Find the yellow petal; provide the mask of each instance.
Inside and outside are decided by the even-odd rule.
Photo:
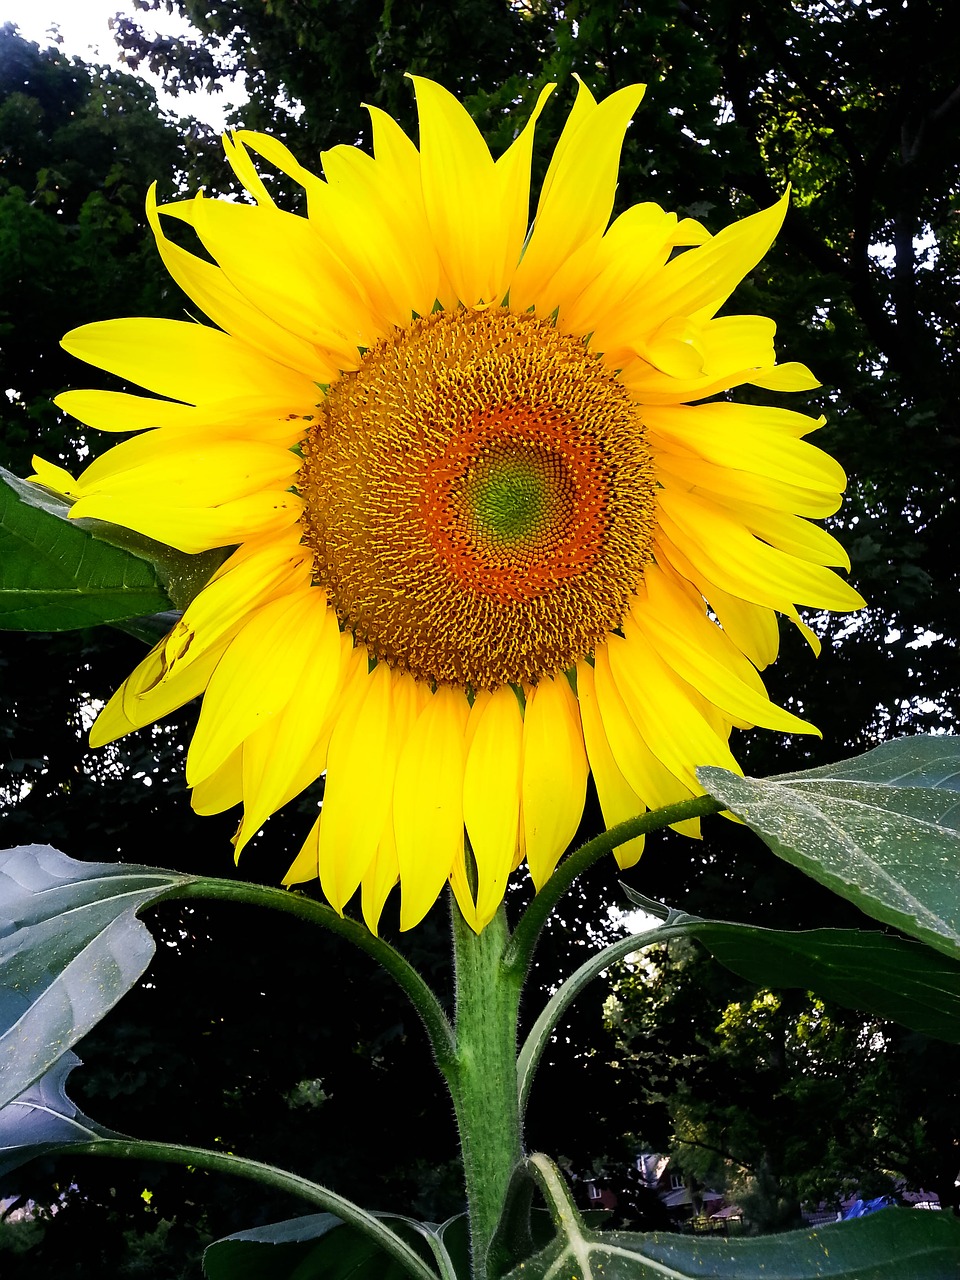
[[[359,676],[353,685],[351,697],[346,698],[330,740],[327,775],[319,831],[319,873],[324,894],[333,907],[341,913],[373,861],[390,811],[396,768],[396,743],[393,733],[393,681],[389,666],[380,662],[368,677]]]
[[[392,814],[388,813],[383,832],[374,858],[363,877],[361,886],[362,892],[361,903],[364,920],[371,932],[376,935],[383,908],[390,893],[399,880],[399,865],[397,856]]]
[[[737,503],[734,511],[750,531],[774,547],[799,559],[822,565],[830,565],[850,569],[849,556],[839,542],[823,528],[789,512],[752,504]],[[732,504],[725,502],[728,509]]]
[[[522,791],[523,820],[527,861],[534,884],[539,889],[547,880],[576,833],[583,810],[588,769],[576,700],[565,675],[544,678],[528,696],[524,717]]]
[[[613,758],[628,784],[650,809],[658,809],[690,798],[696,792],[673,774],[652,751],[641,735],[640,729],[631,716],[619,692],[611,670],[608,645],[598,646],[595,655],[594,681],[598,709]],[[695,838],[699,836],[699,819],[673,824],[675,830]]]
[[[500,204],[498,220],[503,229],[502,237],[491,250],[500,257],[494,259],[493,277],[502,281],[504,290],[517,265],[527,233],[530,217],[530,177],[535,127],[546,103],[556,86],[548,83],[542,90],[528,120],[516,138],[495,164],[495,181]]]
[[[229,281],[219,266],[200,258],[175,244],[165,236],[156,202],[155,183],[148,193],[146,212],[163,263],[170,275],[183,290],[218,327],[281,364],[319,383],[331,383],[337,374],[337,364],[314,345],[286,330],[265,315]]]
[[[184,439],[180,433],[171,441],[163,428],[133,437],[113,447],[87,467],[77,481],[82,498],[106,493],[118,498],[141,492],[161,491],[166,504],[175,507],[214,507],[258,492],[265,488],[286,487],[297,473],[301,461],[289,448],[255,441],[219,440],[213,448],[208,441]]]
[[[406,930],[417,924],[430,909],[451,872],[455,858],[463,856],[463,743],[469,707],[463,690],[442,684],[429,700],[404,744],[397,768],[394,798],[394,824],[401,883],[401,929]]]
[[[701,344],[704,354],[704,372],[712,374],[722,373],[737,369],[774,366],[776,358],[774,343],[776,328],[774,321],[766,317],[747,315],[734,315],[707,319],[701,327]]]
[[[340,662],[340,633],[335,614],[327,604],[325,591],[314,586],[298,598],[298,604],[288,617],[288,625],[298,633],[298,643],[307,660],[302,664],[294,695],[284,708],[243,741],[243,779],[244,815],[235,846],[237,856],[267,818],[318,778],[323,763],[317,759],[316,746],[338,686]]]
[[[87,425],[106,431],[130,431],[169,425],[188,424],[195,412],[192,406],[170,401],[137,396],[126,393],[94,390],[76,390],[62,393],[53,399],[57,407]]]
[[[386,196],[391,219],[403,244],[417,247],[413,252],[424,263],[431,279],[435,278],[435,301],[445,308],[456,307],[458,299],[443,267],[429,224],[423,196],[421,157],[415,146],[393,119],[378,108],[368,105],[372,127],[379,188]],[[413,308],[422,314],[421,309],[412,302]],[[429,284],[424,291],[429,293]]]
[[[319,177],[301,165],[285,145],[273,136],[249,130],[237,130],[232,133],[231,138],[236,147],[227,153],[233,168],[249,191],[262,203],[273,205],[272,199],[259,182],[259,177],[252,163],[246,155],[246,148],[254,150],[271,164],[303,188],[309,200],[315,197],[325,184]]]
[[[392,805],[388,810],[376,853],[362,880],[362,909],[365,921],[372,932],[376,933],[383,907],[390,892],[400,877],[400,868],[397,851]],[[393,695],[393,737],[398,759],[417,720],[431,698],[426,684],[416,682],[408,673],[395,672]]]
[[[213,446],[223,440],[255,440],[290,448],[299,443],[317,417],[321,392],[311,384],[306,399],[294,400],[288,392],[270,397],[246,395],[197,406],[116,392],[88,390],[62,393],[55,401],[60,408],[97,430],[133,432],[153,428],[161,430],[168,441],[204,438]]]
[[[270,601],[246,622],[231,641],[207,688],[200,717],[188,752],[186,769],[189,786],[210,775],[254,730],[286,707],[312,657],[300,627],[313,608],[310,589]]]
[[[198,197],[163,209],[193,226],[208,251],[237,290],[279,326],[302,339],[319,345],[336,358],[342,369],[355,367],[359,348],[369,348],[387,331],[383,318],[375,314],[358,281],[325,242],[313,221],[283,211]]]
[[[599,236],[607,226],[613,205],[624,132],[644,93],[644,86],[629,86],[615,92],[598,105],[583,83],[545,180],[530,238],[511,286],[511,304],[521,311],[535,304],[542,313],[546,287],[560,264],[593,236]]]
[[[520,804],[523,722],[517,697],[509,686],[503,686],[483,701],[474,701],[467,732],[470,738],[463,783],[463,816],[477,868],[477,916],[481,929],[493,917],[505,893],[506,883],[516,855]]]
[[[420,128],[420,150],[423,194],[426,214],[441,261],[459,300],[468,307],[481,302],[499,301],[506,289],[506,281],[495,277],[492,251],[502,243],[503,233],[492,156],[474,121],[454,96],[433,81],[411,75],[415,87]]]
[[[313,214],[322,224],[325,237],[388,324],[405,328],[414,314],[429,314],[437,297],[441,272],[439,260],[428,229],[421,199],[419,211],[397,208],[397,191],[384,187],[384,176],[374,160],[349,146],[324,154],[324,167],[339,178],[325,187]]]
[[[598,349],[607,351],[613,343],[622,345],[623,337],[619,332],[618,318],[624,307],[637,297],[652,274],[663,266],[672,252],[677,228],[676,216],[649,202],[633,206],[620,215],[597,243],[589,279],[581,280],[581,288],[574,297],[559,299],[561,322],[573,331],[593,334],[592,344]],[[572,295],[567,270],[563,267],[549,287],[549,291]],[[631,329],[628,337],[635,337],[635,331]]]
[[[80,496],[80,490],[78,482],[67,470],[59,466],[48,462],[37,455],[33,455],[32,462],[35,471],[27,480],[39,484],[64,498],[75,499]]]
[[[668,317],[698,313],[711,317],[727,299],[735,288],[766,254],[781,226],[789,201],[788,192],[776,204],[725,228],[703,245],[689,249],[672,260],[648,284],[644,292],[643,305],[647,330],[656,328]]]
[[[577,666],[578,700],[586,750],[605,824],[609,828],[643,813],[648,806],[625,779],[612,754],[597,701],[593,666],[583,659]],[[613,852],[621,869],[628,868],[637,862],[643,851],[645,837],[641,835],[617,847]]]
[[[276,597],[310,587],[312,556],[300,543],[295,531],[292,536],[272,539],[252,539],[232,554],[217,570],[211,579],[191,602],[161,645],[167,672],[174,673],[191,664],[213,644],[230,637],[256,609]]]
[[[319,874],[319,862],[318,843],[320,816],[318,816],[292,864],[282,879],[282,884],[287,887],[307,882],[317,878]]]
[[[317,395],[311,380],[265,357],[258,351],[217,329],[194,323],[154,318],[130,318],[97,322],[74,329],[60,343],[69,354],[163,396],[193,404],[243,396],[290,395],[296,403]]]
[[[277,488],[239,499],[215,508],[195,508],[148,505],[148,494],[142,491],[130,496],[117,498],[104,494],[81,498],[70,510],[70,519],[93,517],[132,529],[190,554],[236,544],[248,537],[267,535],[279,536],[299,519],[303,504],[299,496]]]
[[[661,484],[668,475],[675,484],[699,492],[736,512],[743,504],[785,510],[810,518],[821,519],[833,514],[840,506],[842,494],[836,490],[801,488],[784,481],[708,462],[667,442],[652,430],[648,435],[648,444],[655,458],[655,472]]]
[[[606,646],[614,682],[628,712],[650,750],[670,772],[696,795],[702,791],[695,775],[695,767],[709,764],[739,772],[725,737],[717,732],[693,688],[676,676],[639,631],[631,629],[629,639],[611,636]]]
[[[162,655],[162,643],[154,648],[120,687],[100,713],[90,730],[90,747],[99,747],[161,718],[190,701],[204,690],[226,647],[224,641],[207,650],[203,657],[182,673],[168,674]]]
[[[767,389],[788,392],[806,391],[818,388],[821,384],[806,366],[797,362],[788,362],[772,368],[762,369],[744,380],[754,385]]]
[[[242,758],[242,748],[237,748],[215,772],[195,786],[191,793],[191,807],[198,815],[210,815],[223,812],[241,803],[243,799]]]
[[[475,933],[479,933],[483,927],[480,922],[466,867],[466,859],[467,855],[466,850],[463,856],[455,858],[450,877],[450,884],[459,909],[465,921]]]
[[[637,400],[645,405],[672,405],[701,400],[743,384],[774,385],[774,374],[789,366],[778,366],[773,370],[759,370],[750,367],[719,374],[704,373],[695,377],[679,378],[656,369],[648,361],[637,358],[626,360],[619,355],[615,358],[609,357],[608,362]],[[820,384],[806,371],[806,378],[802,385],[779,388],[785,390],[810,389]]]
[[[237,177],[249,193],[253,195],[258,204],[270,208],[276,208],[276,204],[259,175],[240,136],[236,133],[224,133],[221,140],[227,160]]]
[[[838,494],[846,487],[846,477],[842,468],[827,454],[798,437],[818,428],[824,421],[786,410],[721,402],[695,406],[645,407],[644,422],[661,437],[718,465],[745,471],[819,492]]]
[[[659,490],[660,522],[665,533],[703,574],[729,593],[785,612],[796,603],[843,611],[861,608],[863,598],[829,569],[799,560],[759,540],[723,508],[701,496],[670,486]]]
[[[655,565],[650,565],[645,574],[645,581],[631,605],[630,617],[623,622],[624,637],[632,641],[634,627],[638,627],[651,646],[675,673],[721,710],[748,723],[786,732],[817,733],[815,727],[771,703],[755,670],[717,626],[675,585],[674,580]]]

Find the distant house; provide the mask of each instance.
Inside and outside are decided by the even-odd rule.
[[[727,1203],[723,1193],[707,1188],[690,1189],[677,1171],[670,1168],[670,1156],[642,1151],[636,1158],[636,1166],[644,1185],[655,1192],[671,1218],[679,1226],[693,1227],[699,1230],[724,1229],[729,1218],[742,1218],[742,1210]]]

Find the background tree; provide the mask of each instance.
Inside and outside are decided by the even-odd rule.
[[[719,1190],[745,1209],[748,1227],[761,1232],[799,1225],[801,1203],[839,1208],[840,1199],[858,1193],[867,1198],[894,1193],[901,1182],[939,1194],[943,1204],[956,1204],[958,1088],[949,1072],[956,1055],[953,1048],[798,990],[772,992],[738,980],[693,943],[677,942],[645,952],[613,983],[605,1007],[605,1021],[617,1044],[612,1064],[620,1098],[629,1099],[629,1120],[647,1144],[672,1153],[675,1165],[695,1187]]]
[[[957,703],[956,458],[959,107],[945,0],[881,4],[645,3],[454,0],[446,6],[367,0],[234,0],[220,5],[178,0],[201,33],[192,45],[146,38],[133,15],[117,28],[122,45],[180,86],[215,85],[227,71],[243,70],[252,99],[241,123],[279,134],[312,166],[326,147],[367,136],[361,101],[374,102],[415,128],[407,70],[429,74],[466,98],[496,150],[506,145],[543,82],[583,74],[598,96],[636,79],[651,85],[626,144],[618,203],[651,199],[716,228],[794,188],[792,208],[776,247],[731,305],[777,318],[782,352],[810,364],[825,382],[808,407],[827,416],[823,442],[850,470],[851,492],[838,521],[869,609],[849,621],[814,620],[825,646],[817,665],[792,628],[768,680],[772,695],[820,724],[824,742],[746,734],[736,750],[750,772],[763,773],[835,759],[897,734],[952,724]],[[148,983],[90,1038],[76,1089],[88,1111],[117,1128],[228,1146],[283,1163],[371,1203],[439,1216],[458,1203],[452,1138],[423,1084],[421,1033],[358,960],[262,920],[252,941],[235,911],[166,909],[165,941]],[[73,467],[101,445],[51,409],[50,396],[89,377],[58,350],[59,335],[75,324],[122,314],[181,315],[185,301],[164,277],[142,221],[145,187],[231,189],[215,143],[199,125],[166,119],[141,82],[36,49],[5,28],[0,41],[0,359],[7,396],[0,406],[4,466],[26,475],[31,451]],[[95,756],[83,744],[84,723],[142,651],[131,637],[108,632],[3,638],[4,844],[42,838],[81,858],[117,856],[227,875],[231,818],[195,820],[181,785],[189,711]],[[63,1191],[70,1202],[24,1259],[25,1275],[80,1274],[74,1231],[109,1210],[116,1228],[89,1274],[122,1273],[123,1228],[144,1234],[154,1276],[188,1274],[199,1240],[294,1211],[186,1172],[120,1169],[66,1160],[17,1178],[17,1189],[48,1205]],[[855,922],[856,913],[780,863],[740,830],[713,821],[705,844],[657,838],[629,879],[646,893],[705,914],[792,927]],[[532,1102],[530,1142],[586,1166],[628,1133],[654,1129],[649,1100],[603,1028],[601,984],[573,1010],[568,1044],[560,1037]],[[573,968],[614,894],[609,865],[595,872],[549,935],[552,953]],[[926,1053],[938,1056],[939,1080],[960,1076],[956,1052],[928,1044],[905,1053],[896,1124],[905,1132],[954,1100],[921,1089]],[[243,877],[277,882],[315,794],[296,801],[244,855]],[[400,940],[428,968],[447,964],[439,923]],[[715,970],[710,1017],[751,994]],[[564,112],[548,110],[539,129],[539,174]],[[675,978],[695,1007],[703,962]],[[281,1010],[297,1027],[289,1043],[272,1035]],[[934,1182],[918,1143],[912,1180]],[[659,1102],[662,1139],[671,1140],[671,1111]]]

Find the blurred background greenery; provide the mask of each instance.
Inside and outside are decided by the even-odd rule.
[[[817,662],[791,628],[768,680],[771,695],[821,726],[823,742],[739,733],[735,750],[749,772],[763,774],[836,760],[901,734],[952,728],[958,705],[958,323],[960,319],[960,95],[947,0],[651,0],[647,3],[527,0],[139,0],[114,26],[132,73],[91,65],[0,27],[0,464],[25,476],[34,452],[74,469],[110,444],[60,417],[49,401],[65,387],[107,384],[61,352],[58,338],[73,325],[120,315],[183,315],[190,305],[163,273],[142,216],[145,191],[235,193],[211,128],[162,107],[136,68],[158,71],[170,92],[209,89],[242,72],[250,99],[232,122],[281,136],[309,167],[333,144],[367,142],[364,102],[380,105],[416,131],[408,71],[431,75],[466,100],[496,154],[506,146],[546,80],[560,86],[538,129],[536,172],[541,177],[580,73],[599,97],[633,80],[650,85],[625,147],[617,207],[650,199],[717,229],[793,188],[793,203],[777,245],[728,305],[776,319],[781,358],[806,361],[824,382],[819,392],[782,401],[829,419],[818,440],[850,473],[849,497],[833,523],[870,607],[855,618],[812,618],[825,643]],[[530,1144],[620,1192],[620,1214],[639,1227],[662,1225],[630,1172],[638,1150],[665,1152],[693,1190],[708,1184],[743,1202],[754,1231],[795,1225],[801,1203],[885,1191],[899,1180],[957,1205],[959,1050],[795,992],[759,993],[689,944],[610,971],[575,1008],[539,1075],[527,1128]],[[85,1111],[103,1124],[144,1137],[211,1145],[289,1167],[369,1206],[439,1219],[462,1207],[451,1114],[416,1019],[370,962],[315,931],[235,906],[176,904],[151,915],[161,946],[146,980],[82,1045],[71,1090]],[[134,638],[106,629],[49,636],[5,633],[0,646],[0,844],[47,842],[78,858],[119,859],[276,883],[297,848],[318,795],[311,790],[270,823],[234,873],[229,840],[236,817],[193,817],[181,774],[195,707],[96,754],[84,745],[92,708],[105,700],[143,651]],[[198,1253],[209,1239],[303,1211],[255,1187],[188,1170],[78,1158],[36,1162],[0,1186],[9,1214],[30,1201],[31,1223],[0,1222],[0,1268],[11,1277],[199,1277]],[[776,859],[748,833],[713,819],[702,844],[659,835],[626,879],[643,893],[700,914],[788,928],[865,923],[858,913]],[[625,902],[612,861],[595,868],[548,931],[527,1005],[603,936],[623,930]],[[450,964],[444,906],[398,945],[443,989]],[[178,8],[198,29],[191,43],[150,35],[150,9]],[[600,827],[591,803],[582,835]]]

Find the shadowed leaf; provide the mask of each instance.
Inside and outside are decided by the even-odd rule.
[[[172,886],[188,882],[194,878],[147,867],[77,862],[49,846],[31,845],[0,852],[0,985],[18,997],[0,1004],[0,1107],[24,1092],[105,1015],[142,975],[154,952],[154,941],[135,913]]]
[[[66,1097],[65,1086],[68,1075],[81,1061],[72,1051],[66,1051],[47,1073],[16,1098],[0,1108],[0,1177],[45,1152],[72,1142],[84,1143],[101,1138],[112,1138],[120,1136],[89,1119]],[[0,991],[0,1011],[7,1003],[12,993]]]

